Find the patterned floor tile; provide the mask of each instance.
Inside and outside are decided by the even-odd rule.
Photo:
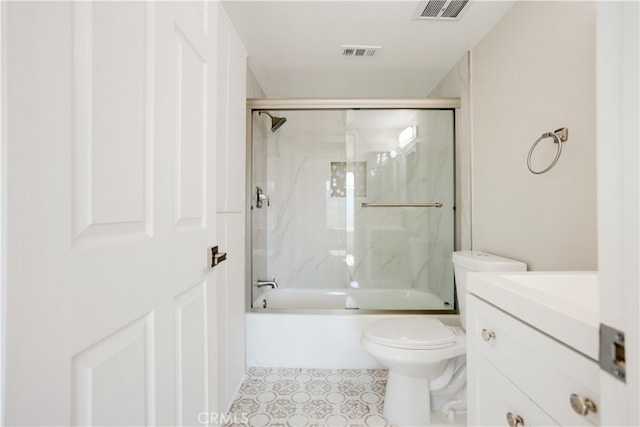
[[[267,426],[271,427],[278,426],[287,427],[390,426],[383,416],[382,411],[388,371],[383,369],[312,369],[290,368],[256,368],[248,368],[248,374],[231,408],[231,413],[242,415],[242,419],[248,422],[244,426],[258,427]],[[241,424],[226,424],[230,427],[235,427]]]

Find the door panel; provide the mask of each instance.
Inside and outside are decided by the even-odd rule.
[[[176,65],[177,75],[176,96],[177,100],[176,111],[176,148],[175,152],[176,168],[175,196],[176,206],[175,216],[176,228],[180,228],[192,226],[204,226],[204,171],[206,156],[206,133],[207,129],[204,125],[204,120],[207,116],[207,64],[201,53],[180,29],[176,27]]]
[[[144,84],[152,79],[153,38],[145,36],[145,28],[152,24],[150,15],[143,4],[104,3],[78,3],[73,5],[72,56],[74,78],[72,82],[73,101],[72,130],[73,211],[75,244],[79,245],[98,238],[123,236],[148,231],[151,219],[144,214],[153,211],[149,205],[152,180],[147,178],[146,167],[152,153],[153,135],[147,132],[145,119],[152,119],[152,88]]]
[[[72,361],[73,387],[72,392],[74,405],[72,417],[74,425],[144,425],[146,420],[154,420],[153,401],[145,396],[153,396],[154,373],[153,368],[153,337],[151,333],[153,326],[153,316],[149,315],[128,325],[74,357]]]
[[[209,389],[207,381],[208,356],[207,351],[208,346],[207,291],[207,283],[203,282],[176,298],[174,302],[176,338],[175,342],[177,374],[176,394],[177,400],[177,425],[199,425],[198,416],[200,412],[208,412],[208,399]]]

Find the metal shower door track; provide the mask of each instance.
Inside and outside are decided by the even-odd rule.
[[[283,99],[247,99],[247,109],[252,110],[271,109],[280,110],[295,109],[299,110],[306,109],[403,109],[459,109],[461,104],[459,98],[424,98],[420,99],[416,98],[398,99]]]

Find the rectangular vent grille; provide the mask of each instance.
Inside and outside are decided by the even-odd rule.
[[[429,0],[426,2],[421,2],[416,11],[414,18],[418,19],[457,20],[467,5],[470,0]]]
[[[432,0],[428,1],[423,11],[420,15],[423,18],[437,18],[446,3],[446,0]]]
[[[381,47],[377,46],[342,46],[342,57],[352,57],[371,58],[375,56]]]

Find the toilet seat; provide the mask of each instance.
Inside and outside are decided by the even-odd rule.
[[[402,318],[387,319],[376,322],[367,327],[363,332],[364,337],[370,341],[377,344],[393,348],[415,350],[432,350],[448,348],[454,345],[456,341],[456,335],[453,330],[446,326],[437,319],[429,318],[423,318],[406,317]]]

